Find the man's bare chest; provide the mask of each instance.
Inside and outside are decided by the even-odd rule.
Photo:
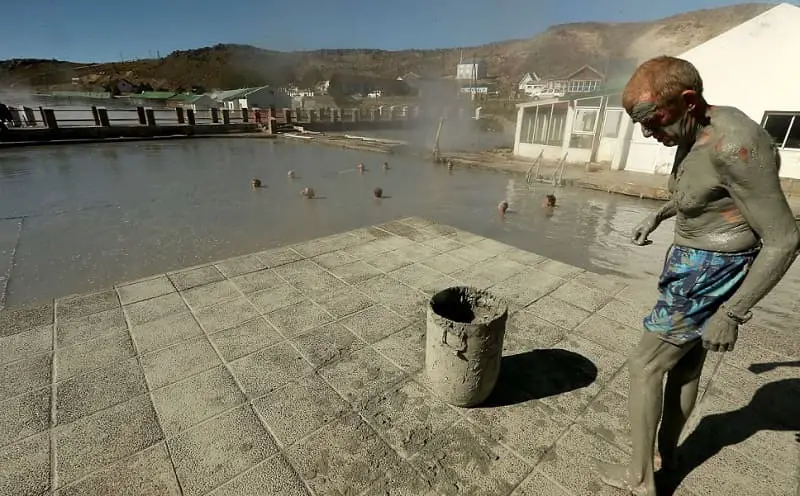
[[[681,160],[675,166],[670,179],[670,187],[678,212],[690,217],[694,217],[709,211],[715,211],[730,204],[732,200],[728,192],[724,187],[711,159],[704,150],[692,150]]]

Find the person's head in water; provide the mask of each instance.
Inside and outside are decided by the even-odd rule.
[[[364,163],[358,163],[357,166],[357,170],[361,172],[364,172],[362,171],[366,170],[364,165],[362,164]]]
[[[708,105],[703,96],[703,81],[695,66],[687,60],[669,56],[659,56],[643,63],[637,68],[625,87],[622,96],[622,105],[633,121],[640,124],[644,136],[654,138],[665,146],[674,146],[693,143],[700,128],[707,123],[706,113]]]
[[[312,199],[315,197],[315,193],[314,189],[310,187],[307,187],[302,190],[301,189],[301,193],[305,198]]]
[[[551,194],[549,194],[545,196],[545,198],[542,204],[546,207],[555,207],[556,205],[556,199],[555,195]]]
[[[259,178],[253,178],[251,182],[253,188],[260,188],[262,184]]]
[[[449,170],[453,170],[454,166],[452,162],[453,161],[448,160],[447,163],[447,167]]]
[[[383,196],[383,192],[382,188],[378,187],[376,187],[375,189],[374,187],[373,193],[375,198],[382,198]]]
[[[383,164],[383,168],[384,170],[388,170],[389,169],[389,165],[388,162],[384,162]]]
[[[508,209],[509,205],[507,201],[504,200],[499,203],[497,207],[502,216],[502,214],[505,214]]]
[[[287,174],[287,177],[291,179],[295,177],[295,172],[293,170],[289,170]]]

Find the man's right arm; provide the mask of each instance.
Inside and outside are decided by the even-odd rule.
[[[659,224],[665,220],[669,219],[677,214],[676,203],[673,195],[661,208],[659,208],[654,214],[656,224]]]

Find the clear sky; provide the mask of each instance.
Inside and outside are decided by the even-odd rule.
[[[625,0],[278,0],[136,0],[125,2],[106,0],[1,0],[3,19],[0,58],[51,58],[84,62],[97,62],[165,55],[176,49],[190,49],[222,43],[240,43],[280,50],[297,50],[321,48],[371,48],[392,49],[468,46],[515,38],[528,38],[554,24],[588,21],[615,22],[650,20],[686,11],[742,3],[723,0],[675,0],[669,1]]]

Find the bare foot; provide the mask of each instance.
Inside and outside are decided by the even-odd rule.
[[[626,491],[632,495],[637,496],[648,496],[648,491],[644,481],[633,481],[626,465],[609,464],[600,462],[598,465],[598,470],[600,475],[600,479],[607,485]]]

